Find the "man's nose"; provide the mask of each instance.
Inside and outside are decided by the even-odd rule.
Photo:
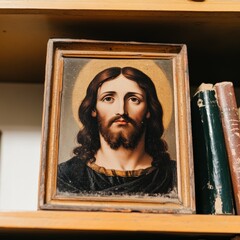
[[[121,114],[119,115],[127,114],[127,105],[125,101],[124,100],[120,100],[118,104],[118,109],[116,114]]]

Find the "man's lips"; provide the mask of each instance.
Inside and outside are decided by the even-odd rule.
[[[109,121],[108,126],[109,127],[111,127],[112,124],[120,125],[121,126],[130,124],[135,125],[136,125],[134,121],[131,118],[124,114],[124,116],[118,115],[120,116],[116,116]]]
[[[114,123],[123,124],[127,124],[129,122],[127,120],[123,119],[118,119],[114,121]]]

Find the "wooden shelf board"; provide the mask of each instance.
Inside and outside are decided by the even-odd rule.
[[[145,0],[131,0],[133,1],[125,0],[120,1],[116,0],[106,0],[102,1],[94,0],[78,0],[80,1],[72,0],[67,1],[59,0],[53,0],[49,1],[41,0],[1,0],[0,8],[4,9],[75,9],[108,10],[149,10],[156,11],[160,10],[169,11],[215,11],[213,12],[222,11],[226,12],[229,11],[240,11],[240,2],[236,0],[210,0],[206,1],[182,0],[169,0],[165,1],[153,0],[148,0],[147,5]]]
[[[9,230],[25,229],[30,230],[52,230],[56,231],[60,230],[95,231],[108,231],[133,232],[140,231],[145,232],[170,233],[175,233],[208,234],[240,234],[240,217],[233,215],[218,216],[208,215],[196,215],[162,214],[137,213],[101,212],[91,212],[57,211],[28,211],[26,212],[0,212],[0,230],[8,229]]]

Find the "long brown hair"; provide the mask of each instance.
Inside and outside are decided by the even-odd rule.
[[[163,112],[162,107],[158,99],[155,87],[151,79],[143,72],[133,67],[126,67],[122,68],[118,67],[110,67],[98,73],[91,82],[88,87],[86,95],[81,104],[78,112],[79,118],[83,125],[83,128],[78,132],[77,139],[79,146],[75,148],[73,152],[82,160],[87,161],[93,158],[100,147],[99,133],[97,120],[92,117],[92,110],[95,109],[98,89],[104,82],[112,80],[116,78],[121,74],[128,79],[137,82],[138,84],[146,93],[148,110],[150,113],[150,117],[147,121],[146,125],[145,146],[146,151],[153,159],[153,165],[158,165],[171,159],[167,150],[167,143],[161,138],[164,130],[162,118],[163,118]]]

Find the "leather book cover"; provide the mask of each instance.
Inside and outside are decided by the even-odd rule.
[[[231,181],[227,155],[219,109],[212,84],[208,84],[202,83],[193,97],[191,101],[193,146],[195,179],[196,201],[196,212],[202,214],[211,214],[215,215],[220,214],[235,214]]]
[[[217,99],[220,109],[223,128],[228,158],[231,175],[232,182],[235,201],[236,211],[239,216],[240,214],[240,122],[235,93],[233,83],[225,81],[227,82],[220,82],[214,85],[217,95]]]

